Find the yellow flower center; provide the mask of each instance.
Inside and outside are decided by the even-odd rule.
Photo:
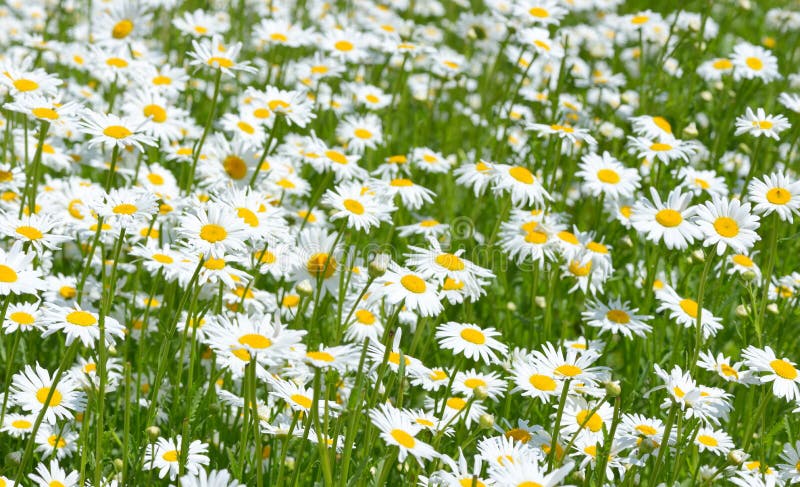
[[[436,256],[435,260],[437,264],[451,271],[460,271],[464,269],[465,265],[463,261],[457,256],[453,254],[448,253],[444,253]]]
[[[459,410],[463,409],[466,405],[466,401],[459,397],[450,397],[446,402],[447,406],[452,409]]]
[[[4,265],[0,264],[0,282],[7,283],[12,283],[18,281],[18,276],[16,272],[11,267]]]
[[[152,80],[153,85],[171,85],[172,81],[170,77],[162,75],[157,75],[159,76],[155,76]]]
[[[753,267],[754,263],[748,256],[741,254],[737,254],[732,256],[732,261],[737,264],[746,267]]]
[[[257,216],[253,211],[249,209],[244,207],[237,208],[237,215],[248,225],[252,227],[257,227],[259,224],[259,220]]]
[[[10,314],[9,318],[13,321],[20,325],[29,325],[34,324],[35,320],[34,316],[29,313],[21,311],[17,311]]]
[[[365,211],[363,205],[359,201],[352,199],[346,199],[342,202],[345,209],[354,214],[358,215],[362,215]]]
[[[339,151],[331,150],[325,151],[325,156],[332,161],[339,164],[347,164],[348,162],[347,157]]]
[[[766,193],[766,198],[771,204],[780,205],[784,205],[788,203],[791,199],[792,195],[789,191],[783,188],[772,188]]]
[[[321,351],[312,351],[305,353],[307,357],[313,360],[326,362],[331,363],[335,361],[334,356],[327,352]]]
[[[619,324],[628,324],[630,321],[630,317],[626,311],[617,309],[612,309],[607,312],[606,317],[609,321]]]
[[[581,368],[574,365],[568,364],[564,364],[556,368],[554,372],[562,376],[571,377],[575,377],[583,372]]]
[[[534,374],[529,377],[529,382],[535,389],[543,391],[554,391],[557,386],[555,381],[550,377],[546,375],[538,374]]]
[[[540,7],[534,7],[530,9],[529,8],[528,13],[532,16],[538,18],[546,18],[550,15],[547,9]]]
[[[729,217],[718,217],[715,221],[713,226],[719,235],[726,238],[731,238],[737,236],[739,232],[739,227],[736,221]]]
[[[124,19],[115,24],[112,30],[112,37],[115,39],[123,39],[129,35],[134,29],[134,25],[132,21],[128,19]]]
[[[657,142],[655,143],[654,143],[650,146],[650,150],[658,152],[667,151],[672,150],[673,147],[669,144]]]
[[[227,237],[227,231],[221,225],[215,224],[210,223],[203,226],[199,233],[199,237],[204,240],[212,244],[218,242],[225,240]]]
[[[697,437],[697,441],[704,445],[711,447],[714,447],[718,445],[718,443],[717,439],[711,436],[707,435],[698,435]]]
[[[51,446],[55,448],[60,448],[58,449],[65,447],[67,443],[66,442],[63,438],[54,434],[55,435],[51,435],[48,439],[48,442]]]
[[[223,57],[219,57],[215,56],[208,59],[207,64],[210,66],[217,68],[230,68],[234,66],[234,62],[231,59]]]
[[[313,399],[301,394],[294,394],[289,397],[293,402],[305,409],[309,409],[312,405],[312,400]]]
[[[683,311],[691,317],[696,318],[698,314],[698,303],[694,300],[686,298],[687,299],[682,299],[679,303],[679,305]]]
[[[137,211],[137,207],[132,204],[124,203],[114,207],[112,211],[116,214],[128,215],[132,215]]]
[[[789,362],[781,359],[777,359],[770,362],[770,366],[777,375],[783,379],[792,380],[796,379],[798,375],[796,368]]]
[[[651,436],[656,434],[657,430],[651,426],[642,424],[636,426],[635,429],[641,433],[647,436]]]
[[[30,240],[37,240],[42,238],[43,236],[42,232],[34,227],[30,226],[21,226],[16,228],[16,233],[25,237]]]
[[[245,334],[238,339],[238,342],[243,345],[249,346],[250,348],[257,349],[264,349],[269,348],[272,344],[271,340],[263,335],[257,334]]]
[[[47,387],[41,387],[36,393],[36,398],[41,404],[45,404],[47,397],[50,393],[51,388]],[[56,407],[60,405],[63,399],[62,394],[58,390],[54,390],[52,396],[50,400],[49,407]]]
[[[581,265],[579,261],[573,261],[569,264],[569,270],[574,276],[579,277],[585,277],[589,275],[591,271],[592,263],[590,259],[585,265]]]
[[[167,461],[168,462],[177,462],[179,457],[179,452],[176,450],[172,450],[165,452],[162,456],[163,460]]]
[[[662,209],[656,213],[655,218],[657,222],[661,225],[665,227],[675,227],[681,224],[683,220],[681,213],[675,210],[671,209]]]
[[[372,325],[375,321],[376,317],[373,313],[365,309],[358,309],[355,313],[356,320],[363,325]]]
[[[669,134],[672,134],[672,129],[670,124],[664,117],[656,116],[652,118],[653,123],[663,131]]]
[[[365,129],[361,128],[358,128],[354,130],[354,135],[359,138],[362,139],[368,139],[372,138],[372,133],[369,131]]]
[[[749,68],[755,71],[759,71],[763,69],[763,64],[762,60],[756,57],[750,57],[746,58],[745,62]]]
[[[590,410],[581,410],[576,416],[576,422],[579,426],[584,424],[584,427],[588,427],[592,432],[597,432],[601,430],[603,425],[603,421],[601,417],[596,413],[592,413],[590,417],[589,416]]]
[[[55,120],[59,118],[58,113],[54,110],[50,108],[42,107],[32,109],[33,115],[38,118],[50,120]]]
[[[739,376],[737,371],[727,364],[720,364],[720,369],[723,374],[728,377],[733,377],[738,379]]]
[[[597,178],[602,182],[610,184],[617,184],[620,180],[620,176],[616,171],[609,169],[600,169],[597,173]]]
[[[348,52],[354,49],[354,44],[346,40],[339,40],[341,41],[337,41],[334,45],[335,49],[340,50],[338,51]]]
[[[16,420],[11,423],[14,428],[21,429],[27,429],[32,427],[32,423],[30,421],[22,419],[17,419],[19,420]]]
[[[534,176],[527,168],[520,166],[513,166],[508,171],[510,176],[516,180],[524,184],[533,184],[534,180]]]
[[[424,280],[417,276],[412,274],[408,274],[401,277],[400,282],[403,287],[409,291],[418,294],[425,293],[427,286]]]
[[[90,313],[82,310],[76,310],[78,311],[73,311],[67,314],[65,318],[67,322],[79,326],[86,327],[91,326],[97,323],[97,319]]]
[[[329,278],[335,273],[337,266],[337,262],[333,257],[326,253],[316,253],[309,258],[306,265],[307,271],[313,276],[317,278],[324,275],[325,280]]]
[[[763,130],[768,130],[772,128],[773,127],[773,123],[767,120],[763,120],[761,121],[753,121],[753,126]]]
[[[733,65],[731,61],[727,59],[719,59],[715,61],[714,61],[712,65],[714,69],[721,70],[728,70],[732,69]]]
[[[471,344],[481,345],[485,343],[486,339],[485,335],[479,330],[472,328],[464,328],[460,333],[461,338],[468,342],[473,343]]]
[[[393,429],[390,433],[393,439],[400,445],[405,448],[409,449],[414,448],[416,441],[414,437],[408,433],[400,429]]]
[[[244,121],[239,121],[237,124],[238,128],[242,131],[246,133],[251,135],[255,133],[255,128],[250,124]]]
[[[158,105],[154,104],[150,104],[144,107],[143,112],[144,116],[151,118],[152,122],[161,123],[165,122],[167,118],[167,114],[166,110],[162,107]]]
[[[236,180],[242,180],[247,174],[248,170],[247,165],[243,159],[234,155],[228,155],[223,161],[223,167],[226,173],[232,178]]]
[[[128,137],[132,135],[132,132],[124,126],[116,125],[106,127],[103,131],[103,134],[109,137],[116,139],[123,139]]]
[[[29,79],[21,78],[14,81],[13,84],[16,89],[21,92],[26,92],[35,90],[39,87],[38,83]]]

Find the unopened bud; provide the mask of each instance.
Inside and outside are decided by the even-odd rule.
[[[734,449],[729,452],[727,456],[727,461],[732,465],[737,466],[742,464],[745,460],[747,458],[747,454],[743,451],[739,449]]]
[[[113,464],[115,469],[117,472],[121,472],[123,468],[124,464],[124,463],[121,459],[117,458],[113,460]]]
[[[779,309],[776,303],[770,303],[766,308],[767,312],[771,314],[776,315],[779,313]]]
[[[517,305],[513,302],[509,301],[508,303],[507,301],[506,308],[507,310],[513,312],[517,310]]]
[[[642,438],[640,443],[638,447],[641,454],[645,454],[653,452],[657,448],[657,443],[653,440],[649,438]]]
[[[751,270],[749,270],[744,272],[741,276],[744,280],[749,282],[754,280],[756,277],[756,273]]]
[[[150,442],[154,442],[160,437],[161,431],[159,427],[157,426],[151,426],[145,429],[145,431],[148,436],[148,438]]]
[[[476,400],[482,400],[487,398],[488,396],[488,391],[487,387],[483,385],[478,385],[480,386],[477,386],[472,389],[472,393]]]
[[[749,316],[749,308],[745,305],[741,304],[737,306],[735,311],[737,316],[743,318]]]
[[[619,381],[607,381],[604,385],[607,395],[612,398],[617,397],[621,394],[621,387]]]
[[[288,470],[293,471],[295,467],[296,463],[294,458],[293,457],[289,457],[285,460],[284,464]]]
[[[693,251],[691,255],[693,259],[697,260],[699,262],[705,262],[705,255],[703,251],[698,249],[698,250]]]
[[[708,91],[703,91],[700,96],[704,101],[708,102],[712,101],[713,97],[713,95]]]
[[[304,296],[311,296],[313,293],[313,287],[309,280],[305,279],[296,285],[295,289],[299,295]]]
[[[693,121],[683,129],[683,133],[688,137],[693,137],[691,138],[697,137],[699,133],[696,125]]]
[[[541,296],[536,296],[534,300],[535,304],[539,307],[543,309],[545,308],[547,304],[546,301],[545,297]]]
[[[487,413],[485,413],[480,416],[479,420],[479,424],[482,428],[486,429],[490,429],[494,427],[495,421],[494,416]]]
[[[631,239],[628,235],[626,235],[621,239],[621,243],[626,247],[631,248],[633,247],[633,243]]]
[[[6,455],[5,460],[6,465],[15,465],[13,466],[19,465],[22,456],[20,451],[13,451],[15,452],[11,452]]]
[[[377,254],[369,264],[368,271],[370,277],[374,279],[383,276],[385,273],[391,260],[388,254]]]

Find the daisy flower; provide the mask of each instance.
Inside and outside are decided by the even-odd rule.
[[[640,179],[637,170],[626,167],[606,151],[601,156],[593,153],[582,156],[579,166],[579,171],[575,174],[584,180],[584,186],[589,194],[596,196],[603,194],[614,199],[631,197],[638,188]]]
[[[712,428],[700,428],[695,436],[694,441],[700,452],[707,450],[716,455],[721,456],[727,455],[735,446],[730,436],[722,430],[716,430]]]
[[[39,307],[39,303],[22,303],[13,303],[9,305],[2,324],[2,329],[5,334],[11,334],[19,330],[23,332],[41,330],[45,327],[42,318],[42,314]]]
[[[695,143],[691,141],[684,141],[673,138],[658,141],[646,138],[638,137],[629,137],[629,145],[632,153],[637,155],[638,158],[643,158],[647,161],[654,161],[657,159],[667,164],[674,160],[681,160],[688,162],[690,157],[694,155],[697,151]]]
[[[236,61],[242,47],[242,43],[237,43],[227,46],[223,43],[222,37],[214,36],[210,39],[206,38],[192,41],[192,50],[187,53],[191,60],[189,64],[203,67],[208,66],[229,76],[234,76],[235,71],[255,73],[257,70],[246,61]]]
[[[33,268],[33,261],[36,256],[35,253],[24,252],[22,249],[23,243],[18,241],[14,244],[10,250],[6,251],[0,248],[0,295],[6,296],[10,294],[35,294],[44,288],[44,282],[40,278],[42,275],[41,271]]]
[[[180,459],[182,448],[182,438],[179,434],[175,439],[160,438],[154,443],[149,444],[145,450],[143,468],[147,470],[158,470],[158,477],[163,480],[168,474],[171,481],[178,476],[180,468]],[[193,440],[188,447],[186,460],[183,467],[188,474],[195,475],[210,463],[208,455],[208,445],[198,440]]]
[[[372,228],[380,226],[381,222],[391,222],[391,212],[395,210],[394,206],[381,201],[375,192],[357,183],[341,185],[337,188],[327,190],[322,199],[322,204],[331,207],[334,211],[330,218],[334,220],[346,219],[348,227],[360,231],[368,231]]]
[[[558,25],[563,17],[568,13],[568,10],[562,6],[555,0],[524,0],[516,3],[516,14],[527,22],[545,26],[554,25]]]
[[[373,114],[368,114],[362,117],[355,116],[345,117],[337,127],[336,132],[337,138],[348,145],[347,147],[358,153],[362,153],[367,149],[374,149],[383,143],[382,128],[382,123],[379,117]]]
[[[38,464],[34,472],[27,476],[40,487],[79,487],[79,471],[70,471],[69,473],[61,467],[56,459],[52,459],[48,467],[45,463]]]
[[[60,331],[64,333],[67,346],[77,339],[86,347],[93,348],[100,337],[100,317],[97,313],[81,309],[76,302],[72,307],[66,307],[51,305],[45,311],[43,322],[47,327],[41,337],[47,337]],[[110,316],[104,316],[104,321],[106,345],[114,344],[115,338],[124,338],[124,327],[115,319]]]
[[[644,115],[642,116],[631,117],[630,121],[632,123],[634,132],[638,135],[653,140],[660,140],[662,139],[669,140],[674,138],[672,126],[664,117]]]
[[[378,300],[384,296],[388,304],[395,305],[401,305],[414,312],[426,317],[438,315],[443,309],[437,290],[437,286],[429,281],[422,275],[391,262],[386,274],[379,279],[374,299]]]
[[[734,77],[736,80],[747,79],[760,79],[766,83],[781,78],[778,68],[777,58],[768,50],[762,47],[753,45],[745,41],[734,46],[733,53],[731,57],[731,61],[734,67]]]
[[[116,226],[123,226],[128,228],[138,222],[148,221],[157,213],[158,209],[155,195],[149,191],[133,188],[121,188],[112,190],[98,205],[97,212],[104,217],[106,222]]]
[[[416,184],[411,180],[407,178],[397,178],[389,180],[380,180],[379,187],[375,190],[384,191],[389,199],[392,200],[399,194],[402,205],[410,210],[417,210],[425,204],[433,203],[435,194],[434,192],[422,186]]]
[[[503,164],[495,164],[492,169],[493,174],[494,192],[499,193],[509,192],[511,195],[511,201],[516,206],[528,205],[539,206],[544,205],[545,201],[553,199],[549,193],[545,190],[540,181],[530,170],[523,166],[514,166]]]
[[[780,457],[784,463],[778,465],[778,469],[790,483],[796,483],[800,481],[800,468],[797,467],[800,465],[800,440],[797,440],[794,444],[790,443],[784,444]]]
[[[678,323],[686,328],[694,328],[697,324],[697,319],[699,311],[698,303],[694,299],[681,297],[670,286],[664,286],[666,287],[655,295],[660,302],[657,312],[669,312],[670,317]],[[702,321],[701,323],[704,339],[714,335],[722,328],[721,319],[716,317],[708,309],[702,308]]]
[[[546,374],[551,376],[560,381],[572,380],[590,385],[595,385],[609,378],[609,371],[607,367],[593,365],[600,355],[592,350],[580,350],[571,347],[566,349],[566,354],[563,349],[554,347],[551,343],[547,342],[542,347],[542,351],[534,351],[532,363],[547,371]]]
[[[587,401],[579,397],[568,397],[563,410],[563,414],[561,420],[561,431],[569,435],[578,434],[579,436],[588,437],[597,441],[602,441],[604,436],[604,427],[609,429],[614,412],[614,408],[603,400],[599,405],[587,403]]]
[[[428,444],[416,438],[417,434],[423,429],[421,425],[414,424],[402,411],[387,404],[383,404],[369,411],[369,416],[373,424],[379,429],[381,438],[389,445],[399,448],[398,461],[403,462],[410,453],[422,466],[424,460],[430,460],[440,455]]]
[[[455,354],[463,354],[467,359],[480,360],[487,364],[498,363],[500,359],[498,355],[502,356],[508,351],[508,347],[494,338],[501,334],[493,328],[481,328],[474,324],[453,322],[451,321],[437,326],[435,336],[441,348],[450,350]]]
[[[104,114],[90,110],[86,110],[80,124],[83,132],[92,137],[88,144],[90,148],[97,145],[109,144],[123,149],[128,146],[132,146],[144,151],[144,146],[150,146],[155,145],[155,141],[141,130],[141,123],[137,125],[134,120],[111,114]]]
[[[784,172],[775,172],[760,179],[756,178],[750,184],[748,188],[748,200],[754,204],[753,211],[761,215],[769,215],[775,211],[782,221],[791,222],[794,216],[800,213],[800,181],[791,179]]]
[[[537,398],[544,402],[548,402],[552,398],[560,395],[563,385],[561,381],[556,380],[550,369],[527,358],[515,361],[510,370],[513,375],[513,381],[516,386],[512,392],[521,392],[523,396]]]
[[[52,232],[60,223],[55,217],[49,214],[34,214],[17,218],[13,215],[5,214],[0,224],[0,232],[24,244],[31,245],[36,252],[41,253],[44,248],[51,250],[56,250],[60,248],[60,244],[70,238],[68,236],[55,233]]]
[[[663,241],[668,249],[685,249],[695,240],[700,238],[702,234],[700,230],[691,219],[695,212],[695,207],[689,205],[692,198],[691,193],[682,193],[680,189],[675,189],[670,192],[665,203],[661,198],[656,189],[651,186],[650,191],[652,201],[642,198],[632,208],[631,223],[638,232],[645,234],[646,238],[656,243]]]
[[[758,379],[754,380],[749,371],[741,371],[741,362],[731,364],[730,358],[719,352],[715,357],[710,351],[700,351],[697,365],[704,369],[717,374],[726,381],[744,384],[758,383]]]
[[[52,377],[48,371],[36,363],[34,367],[26,365],[23,371],[14,374],[12,383],[9,392],[10,398],[17,406],[31,414],[38,415],[44,407],[49,394],[50,398],[43,420],[49,424],[53,424],[59,419],[71,419],[74,412],[83,410],[85,406],[85,396],[80,392],[79,385],[67,375],[63,376],[58,384],[54,386]]]
[[[759,376],[761,383],[773,382],[773,393],[776,397],[783,398],[789,401],[800,401],[800,375],[794,363],[786,358],[778,358],[775,353],[768,345],[761,349],[750,345],[742,353],[744,363],[754,371],[765,373]]]
[[[607,331],[613,334],[619,333],[631,339],[634,335],[643,337],[652,330],[651,326],[644,322],[654,317],[647,315],[637,315],[638,308],[632,308],[628,302],[622,302],[619,298],[614,298],[607,304],[600,301],[596,301],[587,305],[587,310],[582,313],[583,318],[589,326],[600,328],[600,335]]]
[[[480,197],[490,185],[493,173],[492,169],[493,163],[481,159],[475,163],[466,163],[458,167],[453,171],[456,178],[456,183],[466,187],[471,188],[475,197]]]
[[[730,247],[734,252],[747,253],[760,238],[756,231],[759,227],[759,217],[750,212],[750,203],[743,204],[737,199],[727,200],[720,198],[715,198],[697,207],[696,216],[694,220],[704,237],[703,246],[716,246],[717,255],[721,255]]]
[[[410,253],[405,253],[406,265],[423,275],[428,279],[442,281],[447,278],[462,283],[475,301],[481,294],[481,285],[495,276],[491,271],[477,265],[463,257],[464,249],[457,250],[453,253],[443,251],[439,242],[434,237],[429,237],[428,242],[431,248],[429,249],[413,246],[409,246]]]
[[[744,275],[749,272],[755,275],[755,282],[761,282],[761,270],[755,263],[749,255],[738,253],[740,254],[732,254],[726,257],[726,261],[731,265],[727,271],[728,274],[737,274]]]
[[[210,206],[207,210],[196,208],[193,214],[186,215],[181,218],[178,233],[186,239],[187,245],[192,251],[213,257],[222,257],[225,253],[234,252],[241,252],[246,249],[244,241],[247,237],[247,231],[242,221],[231,207],[220,204]]]
[[[736,130],[734,135],[738,136],[746,133],[757,137],[764,136],[770,137],[779,141],[779,133],[791,127],[791,125],[783,115],[768,115],[763,108],[758,108],[755,114],[752,109],[747,107],[745,115],[736,118]]]

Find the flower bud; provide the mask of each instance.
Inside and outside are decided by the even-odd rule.
[[[771,303],[766,307],[766,311],[770,313],[771,314],[775,315],[779,314],[779,309],[776,303]]]
[[[305,279],[297,284],[295,288],[298,294],[305,297],[313,295],[313,287],[309,280]]]
[[[507,310],[513,312],[517,310],[517,305],[513,302],[509,301],[508,303],[507,301],[506,308]]]
[[[542,309],[546,308],[547,302],[546,304],[546,300],[544,296],[536,296],[534,300],[535,303],[538,307]]]
[[[123,468],[124,464],[122,460],[118,458],[117,458],[113,460],[113,463],[114,467],[117,472],[121,472]]]
[[[744,318],[749,316],[750,314],[750,308],[746,305],[741,304],[736,307],[736,315],[739,317]]]
[[[698,250],[693,251],[691,255],[693,259],[699,262],[705,262],[705,255],[703,251],[698,249]]]
[[[744,272],[741,276],[745,281],[749,282],[753,281],[756,277],[756,273],[751,270],[749,270]]]
[[[713,97],[713,96],[708,90],[701,92],[701,97],[704,101],[708,102],[712,101]]]
[[[380,253],[375,256],[369,264],[368,271],[370,277],[374,279],[383,276],[385,273],[391,260],[388,254]]]
[[[487,413],[485,413],[480,416],[479,420],[479,424],[482,428],[486,429],[490,429],[494,427],[495,421],[494,416]]]
[[[476,400],[482,400],[487,398],[488,396],[488,391],[487,387],[483,385],[478,385],[480,386],[477,386],[472,389],[472,393]]]
[[[693,121],[683,129],[683,133],[688,137],[693,138],[697,137],[699,133],[696,125]]]
[[[619,381],[609,381],[604,384],[605,389],[607,395],[612,398],[617,397],[621,394],[621,387]]]
[[[745,460],[747,458],[747,454],[743,451],[739,449],[734,449],[729,452],[727,456],[727,461],[732,465],[737,466],[742,464]]]
[[[159,427],[157,426],[151,426],[145,429],[145,431],[147,435],[150,442],[154,442],[160,437],[161,431]]]

